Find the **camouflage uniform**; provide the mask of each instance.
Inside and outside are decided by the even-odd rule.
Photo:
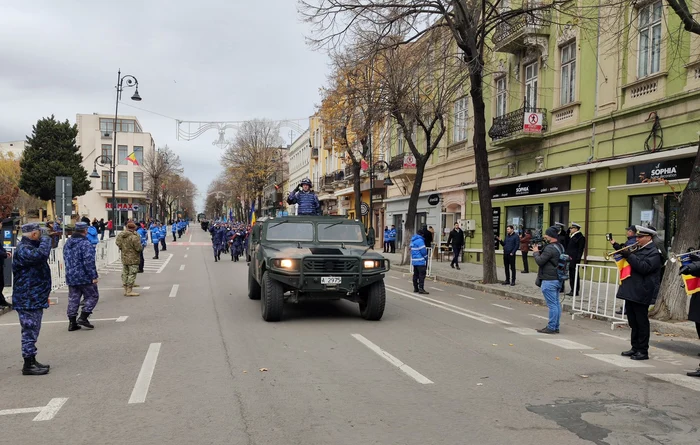
[[[136,276],[138,272],[140,260],[140,253],[142,250],[141,240],[138,234],[129,230],[120,233],[117,238],[116,243],[121,252],[121,258],[123,267],[122,274],[122,281],[124,286],[128,288],[132,288],[135,282]]]
[[[86,319],[93,311],[97,303],[99,296],[97,285],[92,282],[98,278],[95,259],[95,250],[88,238],[79,232],[75,232],[66,244],[63,251],[65,264],[66,276],[66,282],[69,288],[67,315],[70,319],[77,316],[78,308],[80,303],[81,297],[85,296],[82,319]]]

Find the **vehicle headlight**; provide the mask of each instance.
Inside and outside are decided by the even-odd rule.
[[[291,270],[296,269],[296,265],[297,265],[296,261],[291,259],[275,259],[272,263],[274,268]]]
[[[284,259],[280,261],[280,266],[283,268],[290,269],[293,267],[293,263],[292,260],[286,259]]]
[[[365,260],[363,263],[363,267],[366,269],[380,268],[384,265],[382,265],[382,261],[376,260]]]

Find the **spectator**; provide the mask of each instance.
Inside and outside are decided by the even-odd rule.
[[[518,235],[515,232],[513,225],[508,225],[506,229],[507,234],[506,235],[505,241],[498,239],[499,243],[503,246],[503,252],[505,271],[505,281],[501,284],[515,286],[516,276],[515,261],[517,252],[520,244]],[[510,277],[512,272],[512,281]]]
[[[97,231],[97,229],[94,225],[90,225],[92,226],[87,227],[86,235],[85,235],[93,247],[96,247],[97,244],[99,244],[99,239]],[[76,226],[76,230],[79,225],[79,224],[83,224],[85,223],[77,223]],[[82,225],[79,227],[83,227]]]
[[[447,245],[452,247],[453,254],[454,254],[450,267],[460,270],[459,263],[459,257],[465,243],[464,234],[458,222],[456,222],[453,229],[448,236]]]
[[[109,237],[114,237],[114,224],[112,220],[108,220],[107,225],[106,227],[109,233]]]
[[[100,234],[100,240],[103,240],[104,238],[104,234],[106,226],[106,225],[103,218],[101,218],[99,222],[99,225],[98,230]]]
[[[559,293],[560,283],[557,269],[559,262],[560,255],[564,253],[564,249],[558,240],[559,231],[557,227],[553,226],[546,230],[544,237],[549,242],[540,253],[538,244],[533,246],[533,257],[539,267],[537,279],[546,302],[549,309],[549,319],[546,327],[538,330],[538,332],[548,334],[558,334],[560,329],[561,305],[559,298]]]
[[[385,228],[383,234],[383,252],[387,254],[390,250],[390,244],[389,240],[390,236],[390,231],[387,225]]]
[[[527,228],[520,237],[520,250],[522,254],[523,264],[523,268],[522,273],[526,274],[529,273],[528,254],[529,250],[529,246],[532,238],[531,231]]]

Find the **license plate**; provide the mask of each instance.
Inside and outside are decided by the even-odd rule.
[[[322,277],[321,280],[321,284],[328,285],[336,285],[341,284],[341,277]]]

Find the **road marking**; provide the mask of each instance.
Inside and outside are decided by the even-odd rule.
[[[435,290],[440,292],[444,292],[445,290],[439,288],[433,287],[429,287],[429,289]]]
[[[184,258],[188,258],[188,254],[186,254],[185,253]]]
[[[505,309],[509,310],[513,310],[513,308],[497,304],[491,304],[494,306]]]
[[[191,242],[192,240],[192,234],[190,234],[188,242]]]
[[[678,374],[649,374],[649,376],[690,389],[696,391],[700,391],[700,379],[696,377],[685,376]]]
[[[391,364],[421,384],[433,384],[433,382],[415,370],[381,348],[360,334],[350,334],[356,339]]]
[[[389,276],[389,278],[397,280],[402,280],[402,278],[393,276]]]
[[[176,285],[173,285],[171,291],[169,295],[170,298],[175,298],[179,289],[179,285],[178,284],[174,284]]]
[[[539,338],[539,340],[543,342],[548,343],[560,347],[564,349],[583,350],[587,350],[594,349],[592,347],[564,339]]]
[[[505,328],[505,329],[512,332],[522,335],[531,336],[536,336],[545,335],[540,333],[535,329],[531,328],[507,327]]]
[[[152,287],[149,286],[145,286],[147,287],[143,287],[143,290],[148,290]]]
[[[122,316],[118,317],[115,321],[116,322],[125,322],[128,318],[128,316]]]
[[[549,320],[549,318],[547,317],[535,314],[528,314],[534,317],[546,320]]]
[[[69,398],[52,398],[46,406],[40,407],[26,408],[14,409],[0,410],[0,416],[9,415],[31,413],[39,413],[34,417],[33,421],[47,421],[53,419],[61,408]]]
[[[170,254],[168,258],[166,260],[161,266],[156,273],[160,274],[165,268],[173,256],[173,254]]]
[[[146,398],[157,360],[161,345],[161,343],[151,343],[149,347],[131,395],[128,404],[145,403]]]
[[[586,354],[586,356],[620,367],[625,368],[633,368],[654,367],[653,365],[645,363],[639,361],[631,360],[630,358],[615,354]]]
[[[619,340],[621,340],[626,342],[629,340],[618,336],[602,332],[597,332],[601,335]]]
[[[185,269],[185,265],[184,264],[180,266],[179,270],[182,271]]]
[[[384,286],[390,291],[405,297],[436,307],[470,318],[480,321],[487,324],[492,324],[496,322],[504,324],[511,325],[510,322],[476,312],[468,310],[464,308],[427,297],[419,297],[409,294],[401,289],[395,288],[392,286]]]
[[[190,247],[187,247],[186,250],[189,251],[190,249]]]
[[[476,300],[475,299],[474,297],[467,296],[462,294],[458,294],[459,297],[461,297],[472,300]]]
[[[90,319],[91,322],[100,321],[110,321],[119,322],[122,317],[125,317],[123,316],[118,318],[116,318]],[[68,323],[68,320],[53,320],[51,321],[42,321],[42,325],[47,324],[53,324]],[[0,324],[0,326],[18,326],[21,324],[17,323],[2,323],[4,324]],[[123,321],[127,318],[124,318],[125,319],[121,321]]]

